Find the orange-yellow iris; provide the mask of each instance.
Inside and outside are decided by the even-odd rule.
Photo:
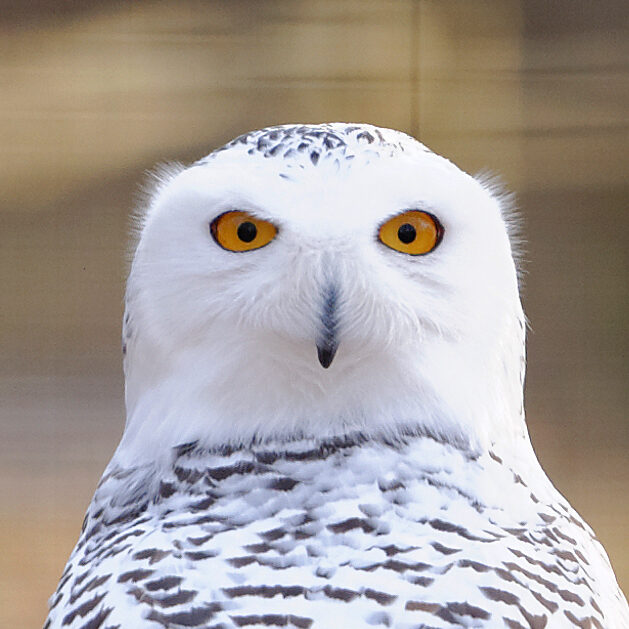
[[[272,223],[257,218],[245,211],[236,210],[224,213],[215,218],[210,225],[210,230],[213,237],[218,244],[225,249],[237,252],[249,251],[263,247],[273,240],[277,233],[277,229]]]
[[[434,217],[426,212],[418,210],[408,210],[391,218],[381,225],[378,234],[379,240],[388,247],[400,252],[412,255],[422,255],[430,252],[439,244],[442,234],[442,227]]]

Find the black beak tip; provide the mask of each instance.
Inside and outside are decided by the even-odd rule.
[[[320,363],[323,368],[327,369],[331,364],[334,358],[336,351],[337,347],[321,346],[317,346],[318,358]]]

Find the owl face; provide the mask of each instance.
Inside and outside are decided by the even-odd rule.
[[[245,136],[161,184],[146,215],[129,282],[128,309],[134,322],[127,363],[128,393],[132,413],[142,397],[142,389],[167,381],[179,382],[179,398],[194,397],[195,415],[203,414],[202,406],[225,413],[243,433],[302,431],[320,424],[333,433],[339,426],[365,428],[377,410],[386,425],[409,421],[422,412],[435,425],[453,427],[441,415],[457,415],[470,397],[493,394],[479,383],[478,372],[504,370],[505,352],[511,348],[514,322],[521,316],[515,269],[499,201],[483,185],[404,134],[365,126],[328,125],[317,127],[283,127]],[[321,132],[310,139],[307,131]]]

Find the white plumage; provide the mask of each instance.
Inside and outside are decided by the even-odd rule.
[[[52,599],[47,628],[147,627],[394,627],[629,628],[629,611],[604,551],[591,531],[553,487],[539,466],[528,439],[522,404],[525,330],[507,221],[499,194],[404,134],[367,125],[325,124],[275,127],[243,135],[192,166],[164,171],[144,217],[128,284],[124,333],[127,416],[126,431],[88,509],[82,534]],[[435,235],[421,255],[410,255],[405,247],[421,237],[410,222],[402,225],[392,246],[381,230],[406,212],[427,216]],[[232,234],[237,250],[222,236],[220,218],[246,211],[247,224]],[[263,228],[271,235],[258,248]]]

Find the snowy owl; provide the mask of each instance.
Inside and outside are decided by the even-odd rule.
[[[247,133],[190,166],[163,170],[144,214],[127,287],[123,335],[127,416],[124,434],[88,509],[80,537],[51,600],[46,628],[182,628],[291,627],[312,629],[499,627],[511,629],[568,628],[616,629],[629,627],[629,610],[605,553],[588,526],[553,487],[534,456],[525,424],[523,402],[525,325],[504,202],[488,183],[474,178],[403,133],[366,124],[284,125]]]

